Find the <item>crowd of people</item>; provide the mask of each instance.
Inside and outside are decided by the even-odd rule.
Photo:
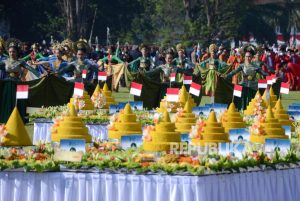
[[[155,46],[138,45],[118,45],[105,47],[97,44],[92,45],[88,45],[87,41],[82,38],[76,42],[67,39],[61,42],[53,42],[49,47],[45,44],[40,45],[36,43],[32,44],[22,42],[13,38],[6,41],[0,39],[0,79],[30,80],[39,78],[52,73],[64,77],[69,80],[82,81],[82,71],[86,69],[87,73],[85,81],[91,82],[97,79],[97,72],[102,71],[106,71],[109,77],[115,72],[114,65],[121,64],[131,73],[141,73],[147,75],[155,73],[159,73],[161,82],[170,82],[170,73],[176,72],[176,82],[182,82],[184,75],[192,75],[201,77],[205,94],[211,96],[213,101],[214,94],[219,76],[234,84],[240,84],[248,87],[257,90],[257,79],[263,79],[265,76],[274,74],[284,82],[289,82],[291,90],[300,90],[300,50],[293,46],[274,46],[264,45],[256,46],[249,44],[236,48],[228,48],[222,45],[218,46],[212,43],[208,48],[201,48],[199,44],[191,48],[183,47],[180,43],[173,47],[163,48]]]

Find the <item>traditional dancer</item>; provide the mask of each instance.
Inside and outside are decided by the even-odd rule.
[[[199,66],[195,67],[193,75],[197,76],[201,75],[203,89],[204,87],[205,94],[211,97],[211,102],[213,103],[215,102],[214,95],[215,97],[215,92],[217,85],[218,80],[221,74],[223,74],[230,70],[230,66],[226,63],[222,62],[218,59],[216,57],[217,46],[215,44],[211,44],[209,47],[209,53],[210,57],[204,61],[199,64]]]
[[[252,45],[246,45],[243,47],[244,57],[244,63],[240,64],[238,68],[235,70],[229,73],[226,77],[228,79],[232,78],[232,76],[240,72],[242,73],[242,79],[239,84],[244,86],[244,89],[242,95],[242,99],[243,99],[241,107],[245,109],[245,108],[251,100],[254,97],[257,90],[258,85],[257,74],[259,74],[263,76],[267,76],[268,74],[262,70],[262,68],[256,65],[252,62],[253,54],[254,56],[256,52],[256,48]]]
[[[0,61],[0,69],[2,77],[0,79],[22,80],[25,80],[26,72],[25,70],[29,70],[31,72],[37,77],[39,77],[39,72],[37,72],[34,68],[29,65],[23,60],[18,58],[19,53],[20,49],[20,41],[12,38],[7,40],[6,44],[6,48],[9,54],[8,58],[4,60]]]

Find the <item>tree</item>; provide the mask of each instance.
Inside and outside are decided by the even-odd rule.
[[[88,1],[86,0],[59,0],[61,10],[66,20],[67,36],[67,37],[71,38],[75,38],[79,36],[86,36],[87,32],[87,17],[88,19],[87,13]]]

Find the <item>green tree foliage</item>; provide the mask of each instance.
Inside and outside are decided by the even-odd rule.
[[[285,5],[255,5],[249,0],[115,0],[111,1],[103,0],[84,0],[87,4],[85,15],[85,19],[80,19],[87,22],[84,29],[84,37],[88,38],[90,34],[95,10],[97,10],[93,33],[93,36],[98,36],[100,43],[105,45],[106,41],[106,27],[110,28],[111,39],[113,43],[119,41],[122,43],[128,42],[137,44],[142,42],[161,45],[174,44],[180,41],[188,42],[191,41],[207,44],[218,39],[222,41],[233,38],[237,40],[241,38],[241,36],[252,32],[259,41],[275,41],[274,27],[277,25],[281,26],[281,31],[288,36],[290,27],[293,24],[300,26],[299,9],[296,5],[288,1]],[[22,40],[29,40],[34,41],[41,40],[52,35],[57,39],[63,39],[68,35],[67,30],[67,19],[63,12],[61,2],[64,0],[54,0],[50,1],[40,0],[15,0],[0,2],[0,16],[9,20],[11,27],[11,35]],[[80,36],[78,29],[74,33],[74,40]]]

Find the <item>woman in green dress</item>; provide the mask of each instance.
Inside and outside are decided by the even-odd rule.
[[[181,43],[177,44],[176,49],[178,56],[179,57],[174,58],[172,62],[177,68],[183,69],[188,71],[193,72],[193,69],[194,65],[185,55],[185,50]],[[184,76],[182,73],[177,73],[176,76],[176,81],[179,82],[183,82]]]
[[[214,103],[215,92],[216,90],[218,80],[220,77],[220,75],[224,74],[229,71],[231,66],[226,63],[221,61],[216,57],[216,53],[218,49],[216,45],[212,43],[209,47],[209,49],[210,57],[204,61],[198,64],[200,65],[196,66],[195,66],[193,74],[194,76],[198,76],[201,75],[202,82],[202,86],[204,90],[206,95],[211,97],[211,102]]]
[[[151,63],[151,59],[150,58],[148,55],[148,47],[143,44],[141,44],[140,47],[140,49],[142,56],[128,63],[128,67],[129,65],[131,73],[132,72],[137,72],[137,71],[141,72],[145,72],[150,70]]]

